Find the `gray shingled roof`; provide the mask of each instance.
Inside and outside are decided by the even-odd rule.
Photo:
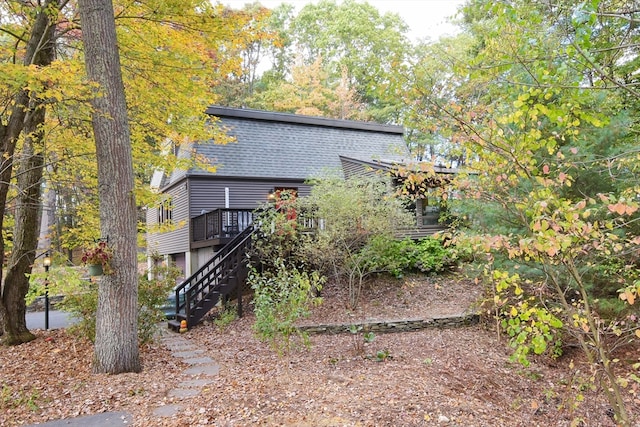
[[[399,126],[382,125],[373,123],[330,119],[245,109],[238,109],[222,107],[209,107],[206,113],[220,118],[222,125],[231,129],[229,134],[235,136],[238,142],[225,145],[217,145],[210,143],[197,145],[196,150],[219,164],[216,176],[225,177],[249,177],[303,179],[322,175],[328,170],[341,170],[340,156],[366,161],[383,160],[389,162],[400,162],[410,157],[403,139],[403,129]],[[191,170],[188,175],[202,175],[202,171]]]

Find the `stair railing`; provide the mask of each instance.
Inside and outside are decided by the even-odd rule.
[[[249,226],[239,234],[219,251],[208,261],[175,289],[176,319],[182,319],[187,321],[187,326],[190,327],[198,323],[211,307],[207,307],[205,301],[211,302],[214,298],[213,306],[220,296],[227,298],[236,290],[238,299],[238,314],[242,315],[242,285],[248,272],[246,253],[250,246],[254,230],[253,226]]]

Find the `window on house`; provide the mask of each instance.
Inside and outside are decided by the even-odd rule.
[[[166,199],[158,205],[157,214],[158,214],[157,221],[159,225],[172,223],[172,199]]]
[[[440,197],[436,196],[431,192],[422,200],[422,224],[425,226],[434,225],[438,225],[441,211],[441,202]]]

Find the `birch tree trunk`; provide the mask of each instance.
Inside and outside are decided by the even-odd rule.
[[[136,210],[130,132],[116,36],[112,0],[79,0],[80,13],[87,74],[90,80],[98,83],[99,88],[92,102],[94,109],[92,119],[96,148],[98,171],[98,188],[101,236],[115,252],[112,262],[113,274],[102,276],[99,284],[95,347],[93,365],[93,373],[110,373],[139,372],[141,368],[139,354],[137,331],[137,247]]]

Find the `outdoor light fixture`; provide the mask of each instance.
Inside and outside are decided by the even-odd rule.
[[[49,268],[51,264],[51,260],[49,251],[47,251],[43,259],[43,263],[45,271],[45,279],[44,283],[45,289],[45,330],[49,330],[49,305],[48,286],[49,282],[48,277]]]

